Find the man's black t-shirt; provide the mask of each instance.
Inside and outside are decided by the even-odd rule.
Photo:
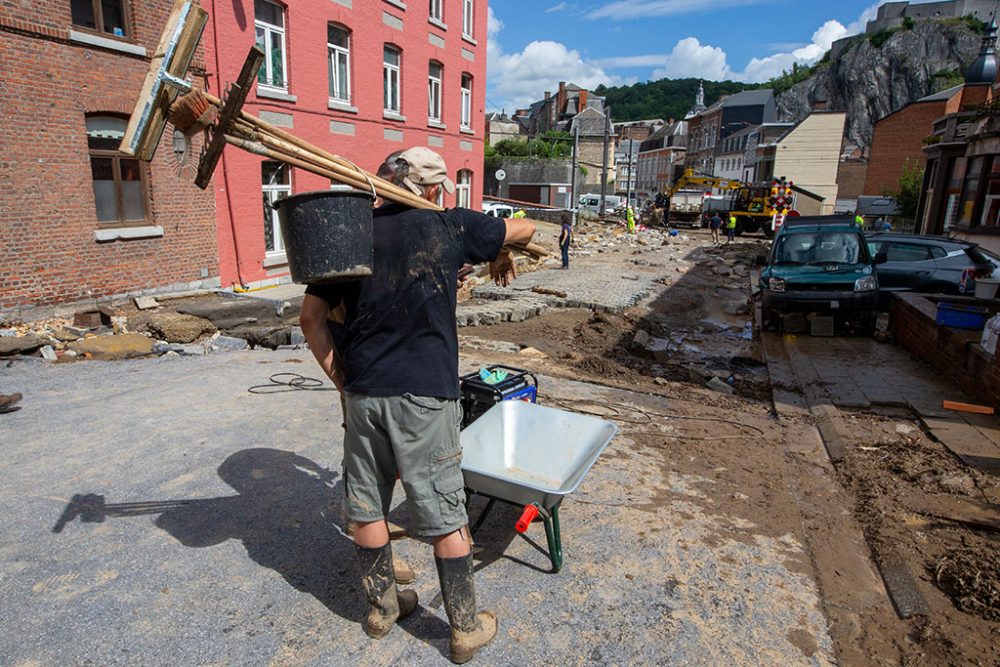
[[[345,389],[351,393],[375,396],[397,396],[405,393],[449,399],[459,399],[457,326],[455,317],[458,270],[466,263],[480,263],[494,260],[503,246],[506,230],[503,220],[458,207],[441,212],[387,204],[374,211],[372,276],[347,283],[309,285],[306,292],[324,299],[334,308],[343,300],[347,311],[345,324],[333,335],[337,350],[346,365]]]

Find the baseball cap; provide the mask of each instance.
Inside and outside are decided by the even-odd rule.
[[[447,177],[447,169],[443,158],[433,150],[418,146],[406,150],[400,153],[397,159],[406,161],[409,166],[408,175],[401,179],[404,185],[416,194],[422,194],[421,186],[436,185],[441,184],[449,194],[455,192],[455,184]]]

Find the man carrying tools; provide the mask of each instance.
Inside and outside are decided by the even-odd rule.
[[[457,275],[463,264],[488,262],[496,283],[506,285],[514,276],[513,257],[501,248],[508,243],[528,243],[534,234],[535,224],[526,219],[497,219],[461,207],[441,212],[389,203],[374,211],[372,276],[354,282],[309,286],[303,305],[300,323],[315,357],[344,396],[346,416],[344,483],[349,518],[357,523],[355,537],[364,593],[371,610],[362,626],[372,638],[384,638],[396,621],[412,612],[418,603],[415,592],[396,590],[386,518],[398,473],[410,504],[412,532],[432,539],[444,604],[451,624],[451,661],[466,663],[497,634],[497,619],[491,611],[477,612],[458,428],[460,420],[457,327],[455,319]],[[454,192],[443,158],[425,147],[405,150],[396,158],[407,165],[395,173],[400,184],[433,203],[442,189]],[[327,324],[327,312],[342,302],[347,309],[336,347]]]

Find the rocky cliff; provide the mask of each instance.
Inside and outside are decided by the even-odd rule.
[[[883,117],[925,96],[962,82],[961,74],[975,58],[981,48],[982,36],[971,24],[963,21],[920,21],[909,28],[871,36],[859,35],[836,45],[827,61],[817,66],[814,75],[778,95],[779,114],[782,120],[797,121],[804,117],[817,101],[826,101],[828,109],[847,112],[847,138],[864,150],[870,145],[874,123]]]

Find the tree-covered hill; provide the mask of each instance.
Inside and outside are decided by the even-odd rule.
[[[605,96],[611,111],[614,122],[620,122],[660,118],[666,121],[672,118],[678,120],[683,119],[694,104],[700,82],[704,84],[706,104],[711,105],[722,95],[732,94],[761,87],[761,85],[730,81],[717,82],[700,80],[695,78],[665,79],[626,86],[614,87],[599,86],[594,93]]]

